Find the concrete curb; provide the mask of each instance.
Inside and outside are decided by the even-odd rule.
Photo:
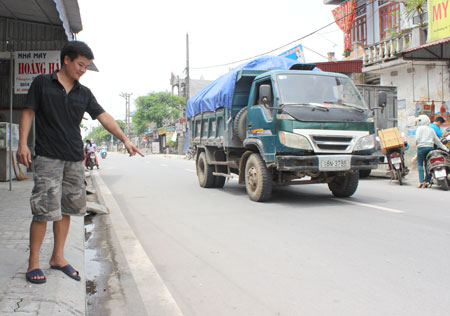
[[[183,314],[152,263],[148,257],[143,247],[135,235],[121,211],[119,206],[109,189],[103,181],[97,170],[91,171],[93,183],[97,190],[97,196],[101,204],[105,205],[109,209],[112,226],[118,240],[120,249],[123,253],[128,264],[128,267],[133,277],[145,308],[148,315],[163,316],[182,316]],[[119,265],[119,271],[122,269]]]

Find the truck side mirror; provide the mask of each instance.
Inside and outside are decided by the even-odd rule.
[[[272,90],[270,85],[269,85],[264,84],[259,87],[259,104],[262,104],[266,106],[274,104],[273,103]]]

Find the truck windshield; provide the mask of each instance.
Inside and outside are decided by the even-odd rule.
[[[349,78],[322,75],[302,74],[278,74],[277,80],[282,105],[293,105],[322,104],[332,104],[338,106],[358,108],[366,110],[367,108],[357,90]]]

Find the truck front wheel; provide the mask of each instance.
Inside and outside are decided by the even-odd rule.
[[[196,167],[197,174],[200,186],[204,188],[210,188],[214,186],[214,177],[212,173],[213,171],[213,166],[208,165],[207,163],[206,156],[205,152],[201,152],[198,157]]]
[[[245,180],[246,188],[249,198],[254,201],[259,202],[265,201],[271,198],[272,190],[272,178],[270,172],[266,166],[264,161],[258,153],[251,154],[246,163],[245,170]]]
[[[328,185],[329,188],[335,197],[349,197],[355,193],[358,186],[359,178],[359,172],[350,172],[343,176],[336,176]]]

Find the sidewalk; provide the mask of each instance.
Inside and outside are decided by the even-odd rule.
[[[85,293],[84,234],[84,218],[73,216],[68,237],[66,242],[65,255],[68,261],[79,271],[82,278],[81,282],[74,281],[59,271],[50,269],[48,262],[50,258],[53,246],[52,223],[47,224],[47,233],[42,246],[40,258],[41,268],[46,276],[47,282],[41,285],[28,283],[25,278],[25,273],[27,268],[29,236],[29,228],[31,217],[29,202],[33,181],[30,179],[22,181],[13,181],[12,191],[9,191],[9,182],[0,182],[0,310],[0,316],[54,316],[85,315]]]

